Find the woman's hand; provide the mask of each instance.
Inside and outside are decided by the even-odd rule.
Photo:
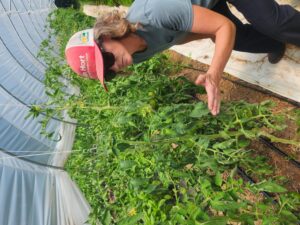
[[[219,85],[220,87],[220,75],[209,73],[205,73],[207,74],[200,74],[196,80],[195,83],[197,85],[201,85],[205,87],[207,93],[208,99],[208,107],[212,115],[216,116],[219,113],[220,109],[220,103],[221,99],[220,90]]]
[[[207,73],[203,75],[199,75],[195,83],[198,85],[203,85],[207,91],[208,99],[208,107],[212,114],[213,115],[217,115],[220,110],[220,99],[221,101],[219,85],[221,79],[221,75],[229,58],[234,45],[236,28],[234,24],[227,18],[220,14],[208,9],[195,5],[193,5],[193,25],[190,31],[192,33],[199,36],[199,38],[211,38],[215,43],[215,49],[211,64]]]

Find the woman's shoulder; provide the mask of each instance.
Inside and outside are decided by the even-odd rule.
[[[132,23],[137,23],[137,22],[141,23],[145,23],[147,19],[145,15],[145,8],[147,4],[148,0],[135,0],[130,7],[127,14],[126,18]]]
[[[138,22],[144,25],[149,25],[154,26],[158,28],[163,28],[175,30],[182,30],[180,24],[184,22],[184,23],[189,24],[191,23],[192,11],[192,5],[191,0],[135,0],[130,8],[128,13],[127,18],[130,22],[136,23]]]

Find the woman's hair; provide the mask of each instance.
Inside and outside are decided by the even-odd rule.
[[[125,17],[125,13],[119,12],[118,10],[114,10],[112,11],[107,13],[103,15],[98,17],[96,22],[94,26],[94,36],[95,40],[99,40],[99,38],[103,37],[120,38],[130,33],[131,32],[135,32],[137,28],[138,24],[131,24]]]

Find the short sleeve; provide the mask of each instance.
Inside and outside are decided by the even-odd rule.
[[[163,28],[172,30],[177,31],[190,31],[192,24],[193,18],[192,5],[191,0],[148,0],[145,5],[145,15],[148,19],[151,25],[159,28]]]

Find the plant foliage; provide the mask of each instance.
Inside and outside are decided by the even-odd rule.
[[[272,135],[272,131],[281,130],[285,128],[283,117],[272,113],[272,102],[253,104],[241,101],[222,104],[220,116],[214,117],[210,114],[205,103],[194,100],[194,94],[205,91],[183,78],[171,79],[168,75],[178,70],[178,65],[171,63],[166,55],[159,55],[144,63],[134,66],[127,71],[128,76],[120,76],[108,84],[109,93],[105,92],[97,81],[82,79],[73,74],[68,67],[51,54],[47,54],[52,48],[48,41],[40,52],[49,64],[46,82],[52,100],[44,106],[36,106],[31,115],[36,116],[48,108],[48,116],[58,116],[65,110],[78,121],[74,150],[65,166],[82,191],[91,205],[92,209],[89,222],[93,224],[219,224],[231,224],[235,223],[250,224],[296,224],[299,220],[300,195],[296,193],[288,192],[280,183],[280,179],[269,177],[273,169],[266,163],[266,159],[259,156],[253,157],[250,142],[263,134],[274,141],[282,140]],[[69,9],[55,11],[51,16],[50,23],[62,51],[68,38],[77,30],[90,25],[92,21],[78,12]],[[80,88],[80,95],[66,94],[60,81],[61,77],[72,79],[72,83]],[[258,184],[250,184],[242,180],[236,173],[238,167],[244,168],[247,172],[256,176],[258,180]],[[261,191],[271,192],[277,198],[278,204],[274,204],[272,199],[261,198]],[[285,140],[291,144],[300,144],[293,141]]]

